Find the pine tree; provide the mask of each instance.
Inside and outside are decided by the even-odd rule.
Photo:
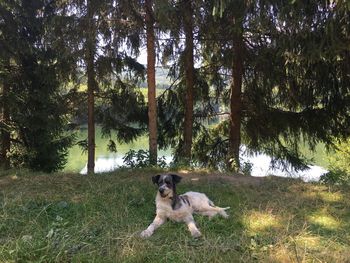
[[[60,61],[59,51],[50,45],[52,38],[51,34],[54,30],[54,24],[56,5],[48,1],[12,1],[0,4],[1,20],[1,31],[0,44],[3,48],[1,54],[1,67],[2,77],[7,88],[3,101],[8,108],[6,128],[11,134],[10,140],[11,144],[11,152],[7,154],[13,166],[21,166],[48,172],[55,171],[62,168],[66,161],[67,150],[72,141],[72,137],[66,133],[67,115],[66,105],[64,97],[60,92],[60,83],[58,66],[55,62]]]
[[[1,107],[2,114],[1,119],[1,140],[0,144],[1,146],[0,161],[2,168],[6,169],[10,168],[10,162],[9,158],[11,143],[10,129],[9,128],[10,120],[9,101],[8,97],[10,92],[9,87],[8,80],[7,82],[6,70],[9,70],[9,65],[5,58],[4,64],[1,67],[5,72],[3,72],[2,90],[1,97],[2,104]]]
[[[230,102],[227,95],[221,96],[223,102],[227,102],[231,105],[230,118],[210,131],[205,130],[195,146],[201,163],[209,162],[205,155],[213,156],[217,160],[212,163],[217,165],[225,155],[239,164],[238,154],[241,137],[249,151],[265,153],[273,157],[273,163],[282,165],[291,164],[297,169],[305,168],[305,158],[300,154],[299,147],[300,142],[306,140],[311,148],[318,142],[322,141],[328,145],[332,144],[332,136],[341,137],[348,133],[346,126],[349,121],[349,114],[343,107],[348,101],[349,76],[343,73],[348,70],[348,48],[341,44],[347,41],[350,32],[346,25],[349,21],[348,7],[343,0],[334,5],[316,2],[301,2],[295,3],[227,1],[217,1],[213,3],[207,3],[203,33],[203,55],[211,71],[211,78],[218,83],[229,81],[225,74],[231,72]],[[241,131],[236,130],[235,135],[231,135],[233,119],[241,126]]]
[[[156,59],[155,50],[155,40],[154,27],[154,23],[153,0],[145,0],[145,18],[147,41],[147,73],[148,95],[148,111],[149,141],[150,163],[152,165],[157,165],[157,119],[156,96],[156,90],[155,67],[155,57]]]
[[[193,23],[193,12],[192,1],[185,1],[183,9],[184,10],[183,25],[185,36],[184,64],[185,70],[186,93],[185,100],[185,107],[184,128],[184,132],[183,139],[184,137],[183,154],[184,159],[188,164],[191,159],[192,140],[193,134],[193,124],[194,90],[194,47],[193,32],[194,28]]]
[[[194,38],[195,30],[197,30],[201,12],[201,1],[179,1],[171,2],[163,1],[159,6],[157,14],[159,22],[160,29],[166,37],[162,50],[163,63],[170,65],[169,75],[173,82],[169,89],[160,96],[158,100],[159,114],[159,143],[161,148],[165,148],[171,146],[174,150],[175,160],[188,165],[192,158],[192,141],[201,125],[199,120],[195,118],[195,111],[200,109],[197,104],[206,96],[208,86],[203,76],[199,76],[200,72],[194,66],[196,47],[194,42],[199,40]]]
[[[92,0],[87,0],[87,12],[86,17],[87,23],[86,34],[87,32],[86,41],[86,50],[85,61],[87,70],[88,88],[87,86],[88,92],[88,143],[88,155],[87,170],[88,174],[94,174],[95,158],[95,101],[95,90],[97,90],[97,84],[95,74],[94,61],[96,53],[96,46],[97,36],[96,27],[94,19],[95,14],[94,13],[95,8]]]
[[[124,2],[116,1],[101,1],[91,0],[84,2],[73,0],[71,1],[61,1],[62,19],[66,24],[63,28],[67,29],[60,33],[64,42],[60,44],[71,48],[70,56],[78,71],[71,68],[72,79],[76,85],[72,88],[71,93],[76,93],[80,100],[87,101],[88,109],[88,139],[77,143],[88,151],[88,173],[93,173],[95,149],[95,141],[94,128],[96,124],[101,126],[103,135],[110,138],[109,150],[117,151],[115,139],[120,142],[128,142],[134,139],[145,131],[144,124],[146,117],[144,113],[145,109],[143,96],[136,87],[137,82],[144,77],[144,67],[138,63],[131,55],[136,55],[141,41],[140,33],[143,22],[137,15],[138,11],[133,1]],[[82,84],[76,76],[80,74],[87,78],[88,92],[77,92],[75,87]],[[113,129],[116,133],[116,138],[112,138]],[[129,51],[122,50],[127,46]]]

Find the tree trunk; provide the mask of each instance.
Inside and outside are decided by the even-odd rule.
[[[184,134],[183,157],[186,162],[189,162],[191,159],[192,137],[193,135],[193,109],[194,103],[193,99],[194,87],[194,65],[193,50],[194,46],[193,41],[193,11],[191,1],[185,1],[184,29],[185,33],[185,68],[186,90],[185,112],[184,127]]]
[[[94,66],[94,60],[96,45],[96,35],[94,23],[93,18],[93,10],[91,4],[91,0],[87,0],[87,8],[88,30],[87,35],[86,58],[87,71],[88,85],[88,159],[87,170],[88,174],[94,174],[95,158],[95,131],[94,108],[94,93],[96,88],[96,84]]]
[[[151,0],[145,0],[145,7],[146,15],[145,20],[146,24],[147,44],[147,72],[148,94],[148,107],[149,129],[149,141],[150,163],[152,165],[157,165],[157,117],[156,94],[155,66],[155,41],[154,28],[153,7],[152,9],[153,1]]]
[[[241,128],[241,111],[242,105],[241,96],[242,88],[243,66],[243,59],[242,55],[243,49],[243,40],[241,35],[236,32],[235,31],[233,39],[233,49],[232,72],[232,79],[230,91],[230,118],[229,149],[228,168],[236,172],[239,170],[240,166],[239,154],[239,150],[241,142],[241,136],[240,132]]]
[[[7,155],[9,153],[11,144],[10,143],[10,132],[6,130],[6,128],[2,130],[1,135],[1,144],[0,161],[2,168],[6,169],[10,169],[10,164],[9,159]],[[2,125],[6,127],[9,123],[10,117],[10,113],[8,105],[7,96],[8,98],[9,88],[8,83],[5,81],[3,85],[2,94],[3,99],[2,110]]]

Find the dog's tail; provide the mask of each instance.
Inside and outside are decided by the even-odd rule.
[[[216,206],[210,199],[209,201],[209,205],[215,208],[219,214],[225,218],[227,218],[230,216],[224,211],[230,209],[230,207],[227,207],[223,208]]]
[[[222,217],[227,218],[230,216],[226,213],[226,210],[230,209],[230,207],[220,208],[222,207],[216,207],[218,208],[218,212]]]

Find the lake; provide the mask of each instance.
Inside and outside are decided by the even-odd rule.
[[[306,146],[302,146],[301,150],[304,155],[314,160],[310,164],[310,169],[305,171],[296,172],[291,170],[286,170],[279,168],[271,169],[269,165],[271,159],[269,156],[262,154],[249,155],[245,154],[244,147],[242,147],[241,156],[243,162],[249,162],[253,164],[252,173],[251,171],[252,176],[267,176],[272,174],[277,176],[290,177],[299,177],[306,181],[317,181],[321,175],[327,171],[324,167],[328,167],[327,154],[323,145],[318,144],[315,152],[309,151]],[[99,173],[111,171],[123,165],[123,158],[128,151],[132,149],[137,151],[141,149],[148,150],[148,136],[143,136],[132,143],[126,144],[117,144],[117,153],[112,153],[107,150],[109,139],[102,137],[101,128],[97,126],[96,129],[96,151],[95,172]],[[80,147],[76,145],[70,149],[68,157],[68,162],[64,170],[66,172],[78,172],[85,175],[87,171],[86,162],[87,164],[87,153],[83,153]],[[172,161],[171,149],[164,151],[159,151],[158,155],[165,157],[167,164]],[[87,138],[87,128],[82,128],[77,131],[77,140],[83,140]]]
[[[123,158],[128,151],[132,150],[148,150],[148,136],[143,136],[139,138],[135,141],[131,143],[125,144],[117,144],[117,153],[109,152],[107,149],[109,138],[103,138],[102,135],[101,128],[97,126],[96,129],[96,136],[95,141],[96,145],[95,154],[95,172],[105,172],[113,170],[119,166],[123,165]],[[87,152],[82,152],[82,149],[78,145],[74,145],[69,151],[67,164],[64,170],[66,172],[75,172],[86,173],[87,156]],[[83,127],[76,132],[77,137],[77,141],[83,140],[87,138],[87,129]],[[171,149],[166,151],[159,151],[158,153],[159,157],[165,156],[167,163],[171,163]]]

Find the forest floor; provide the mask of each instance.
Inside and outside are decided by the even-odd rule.
[[[236,176],[200,171],[177,171],[183,178],[177,189],[179,194],[190,190],[206,193],[219,207],[231,206],[229,219],[217,217],[210,220],[202,216],[194,216],[197,224],[203,235],[200,239],[192,239],[185,225],[181,223],[167,222],[148,239],[143,239],[138,236],[152,221],[154,216],[156,188],[151,181],[151,176],[161,171],[147,169],[138,170],[120,170],[112,173],[89,176],[84,176],[77,174],[56,174],[50,175],[29,173],[22,171],[9,171],[0,176],[0,262],[350,262],[350,201],[349,188],[331,187],[315,183],[305,183],[299,180],[273,177],[258,178],[242,176]]]

